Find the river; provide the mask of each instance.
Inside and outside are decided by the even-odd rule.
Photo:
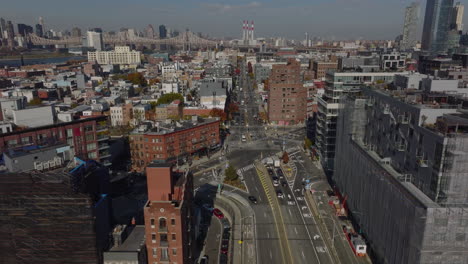
[[[70,56],[68,57],[60,57],[42,58],[38,58],[24,59],[24,65],[45,64],[65,63],[69,60],[82,60],[87,58],[84,56]],[[10,60],[0,60],[0,67],[9,66],[16,67],[21,66],[21,59],[12,59]]]

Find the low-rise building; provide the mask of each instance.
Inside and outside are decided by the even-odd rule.
[[[132,226],[122,225],[117,225],[114,229],[112,233],[113,241],[114,243],[109,251],[103,253],[103,258],[104,264],[147,264],[148,262],[145,234],[145,226],[141,225]]]
[[[219,126],[221,121],[217,119],[199,119],[195,118],[191,121],[172,122],[165,124],[159,123],[154,127],[145,127],[141,126],[129,135],[132,164],[133,168],[139,171],[143,171],[146,166],[155,160],[160,160],[174,162],[190,159],[193,154],[200,153],[207,153],[211,149],[216,147],[220,142]]]
[[[116,46],[114,51],[102,51],[88,52],[88,62],[96,62],[99,64],[115,64],[122,65],[133,64],[137,64],[135,65],[141,64],[141,53],[138,51],[130,51],[130,47],[124,46]]]

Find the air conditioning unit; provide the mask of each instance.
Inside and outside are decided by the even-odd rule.
[[[56,167],[56,163],[55,160],[49,160],[48,163],[50,168],[55,168]]]
[[[49,162],[48,163],[47,161],[42,163],[43,165],[44,170],[50,169],[49,168]]]
[[[55,157],[54,159],[57,166],[61,166],[63,162],[62,163],[62,158],[58,157]]]
[[[34,162],[34,169],[38,171],[42,171],[43,170],[43,166],[42,162]]]
[[[391,158],[389,157],[384,157],[386,158],[382,158],[381,161],[382,164],[389,165],[391,164]]]

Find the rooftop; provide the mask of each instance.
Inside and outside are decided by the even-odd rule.
[[[135,252],[140,251],[140,250],[145,242],[145,226],[143,225],[138,225],[134,227],[133,228],[133,229],[125,240],[122,244],[116,247],[111,248],[110,251],[115,252]]]
[[[185,121],[166,123],[161,124],[161,123],[157,124],[149,129],[145,128],[148,126],[141,126],[135,129],[133,133],[138,134],[143,133],[153,135],[163,135],[181,131],[213,123],[219,122],[219,118],[211,118],[205,119],[199,118],[195,121]]]

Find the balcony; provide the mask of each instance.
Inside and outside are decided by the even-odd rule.
[[[107,158],[111,156],[109,151],[104,151],[99,153],[99,157],[101,160]]]
[[[96,132],[103,132],[108,131],[108,127],[106,126],[99,125],[97,126],[96,127]]]
[[[111,138],[107,135],[100,135],[97,137],[97,141],[101,141],[108,140]]]
[[[99,150],[109,149],[109,145],[106,143],[104,144],[99,144],[98,148],[99,146]]]

